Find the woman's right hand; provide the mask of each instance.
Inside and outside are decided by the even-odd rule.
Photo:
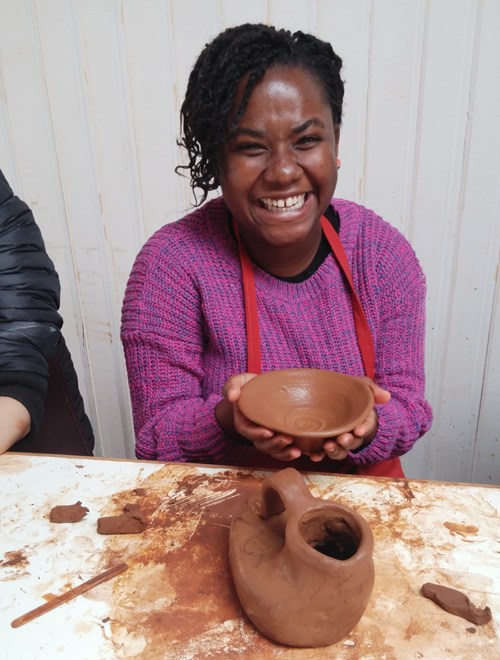
[[[295,460],[301,455],[301,451],[295,446],[291,446],[293,442],[292,436],[274,432],[267,428],[259,426],[244,416],[238,405],[241,389],[246,383],[255,378],[256,374],[242,373],[230,377],[225,383],[223,389],[224,399],[216,406],[216,416],[220,426],[228,435],[237,436],[253,443],[257,450],[278,460],[287,461]]]

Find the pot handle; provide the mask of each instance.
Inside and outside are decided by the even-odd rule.
[[[285,468],[266,478],[262,483],[261,496],[261,504],[260,517],[265,519],[283,512],[286,509],[289,515],[296,513],[301,513],[304,509],[314,498],[307,487],[301,474],[293,468]]]

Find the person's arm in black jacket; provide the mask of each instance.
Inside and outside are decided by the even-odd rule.
[[[40,231],[28,206],[14,194],[0,170],[0,453],[22,438],[37,435],[43,416],[48,377],[48,362],[54,352],[61,335],[62,319],[58,312],[60,291],[59,279],[53,263],[47,254]]]

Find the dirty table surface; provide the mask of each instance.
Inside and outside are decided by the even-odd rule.
[[[2,499],[0,510],[0,659],[160,658],[168,659],[243,658],[430,659],[500,658],[500,489],[475,485],[307,474],[305,478],[314,495],[350,506],[367,519],[374,533],[375,588],[363,618],[344,641],[319,649],[286,648],[261,636],[243,614],[233,589],[228,562],[228,536],[231,519],[249,496],[257,494],[264,472],[230,468],[120,460],[72,458],[23,454],[0,455],[0,480]],[[493,620],[480,627],[446,612],[419,594],[424,582],[435,582],[464,591],[476,606],[492,608]],[[130,565],[126,572],[17,629],[10,627],[13,619],[123,560]],[[127,503],[139,504],[150,525],[139,535],[104,536],[97,534],[97,517],[119,514]],[[77,524],[56,524],[49,521],[51,507],[80,501],[90,512]]]

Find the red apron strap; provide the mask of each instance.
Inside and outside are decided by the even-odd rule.
[[[241,239],[237,223],[233,220],[233,228],[238,244],[242,275],[245,307],[247,338],[247,373],[253,373],[260,374],[262,370],[260,342],[260,334],[258,320],[258,310],[253,266],[247,251]]]
[[[375,375],[375,354],[373,341],[369,326],[360,301],[356,293],[346,254],[338,234],[328,220],[322,215],[321,220],[322,230],[329,243],[335,257],[348,282],[350,289],[355,327],[358,342],[366,375],[373,380]],[[399,456],[379,463],[362,466],[357,466],[357,474],[364,476],[383,476],[397,478],[405,478]]]
[[[352,303],[353,314],[358,344],[360,350],[366,376],[374,379],[375,374],[375,354],[373,342],[369,326],[361,304],[355,290],[351,273],[346,254],[339,237],[337,233],[329,221],[323,215],[321,218],[321,226],[324,234],[330,245],[334,255],[349,284]]]

